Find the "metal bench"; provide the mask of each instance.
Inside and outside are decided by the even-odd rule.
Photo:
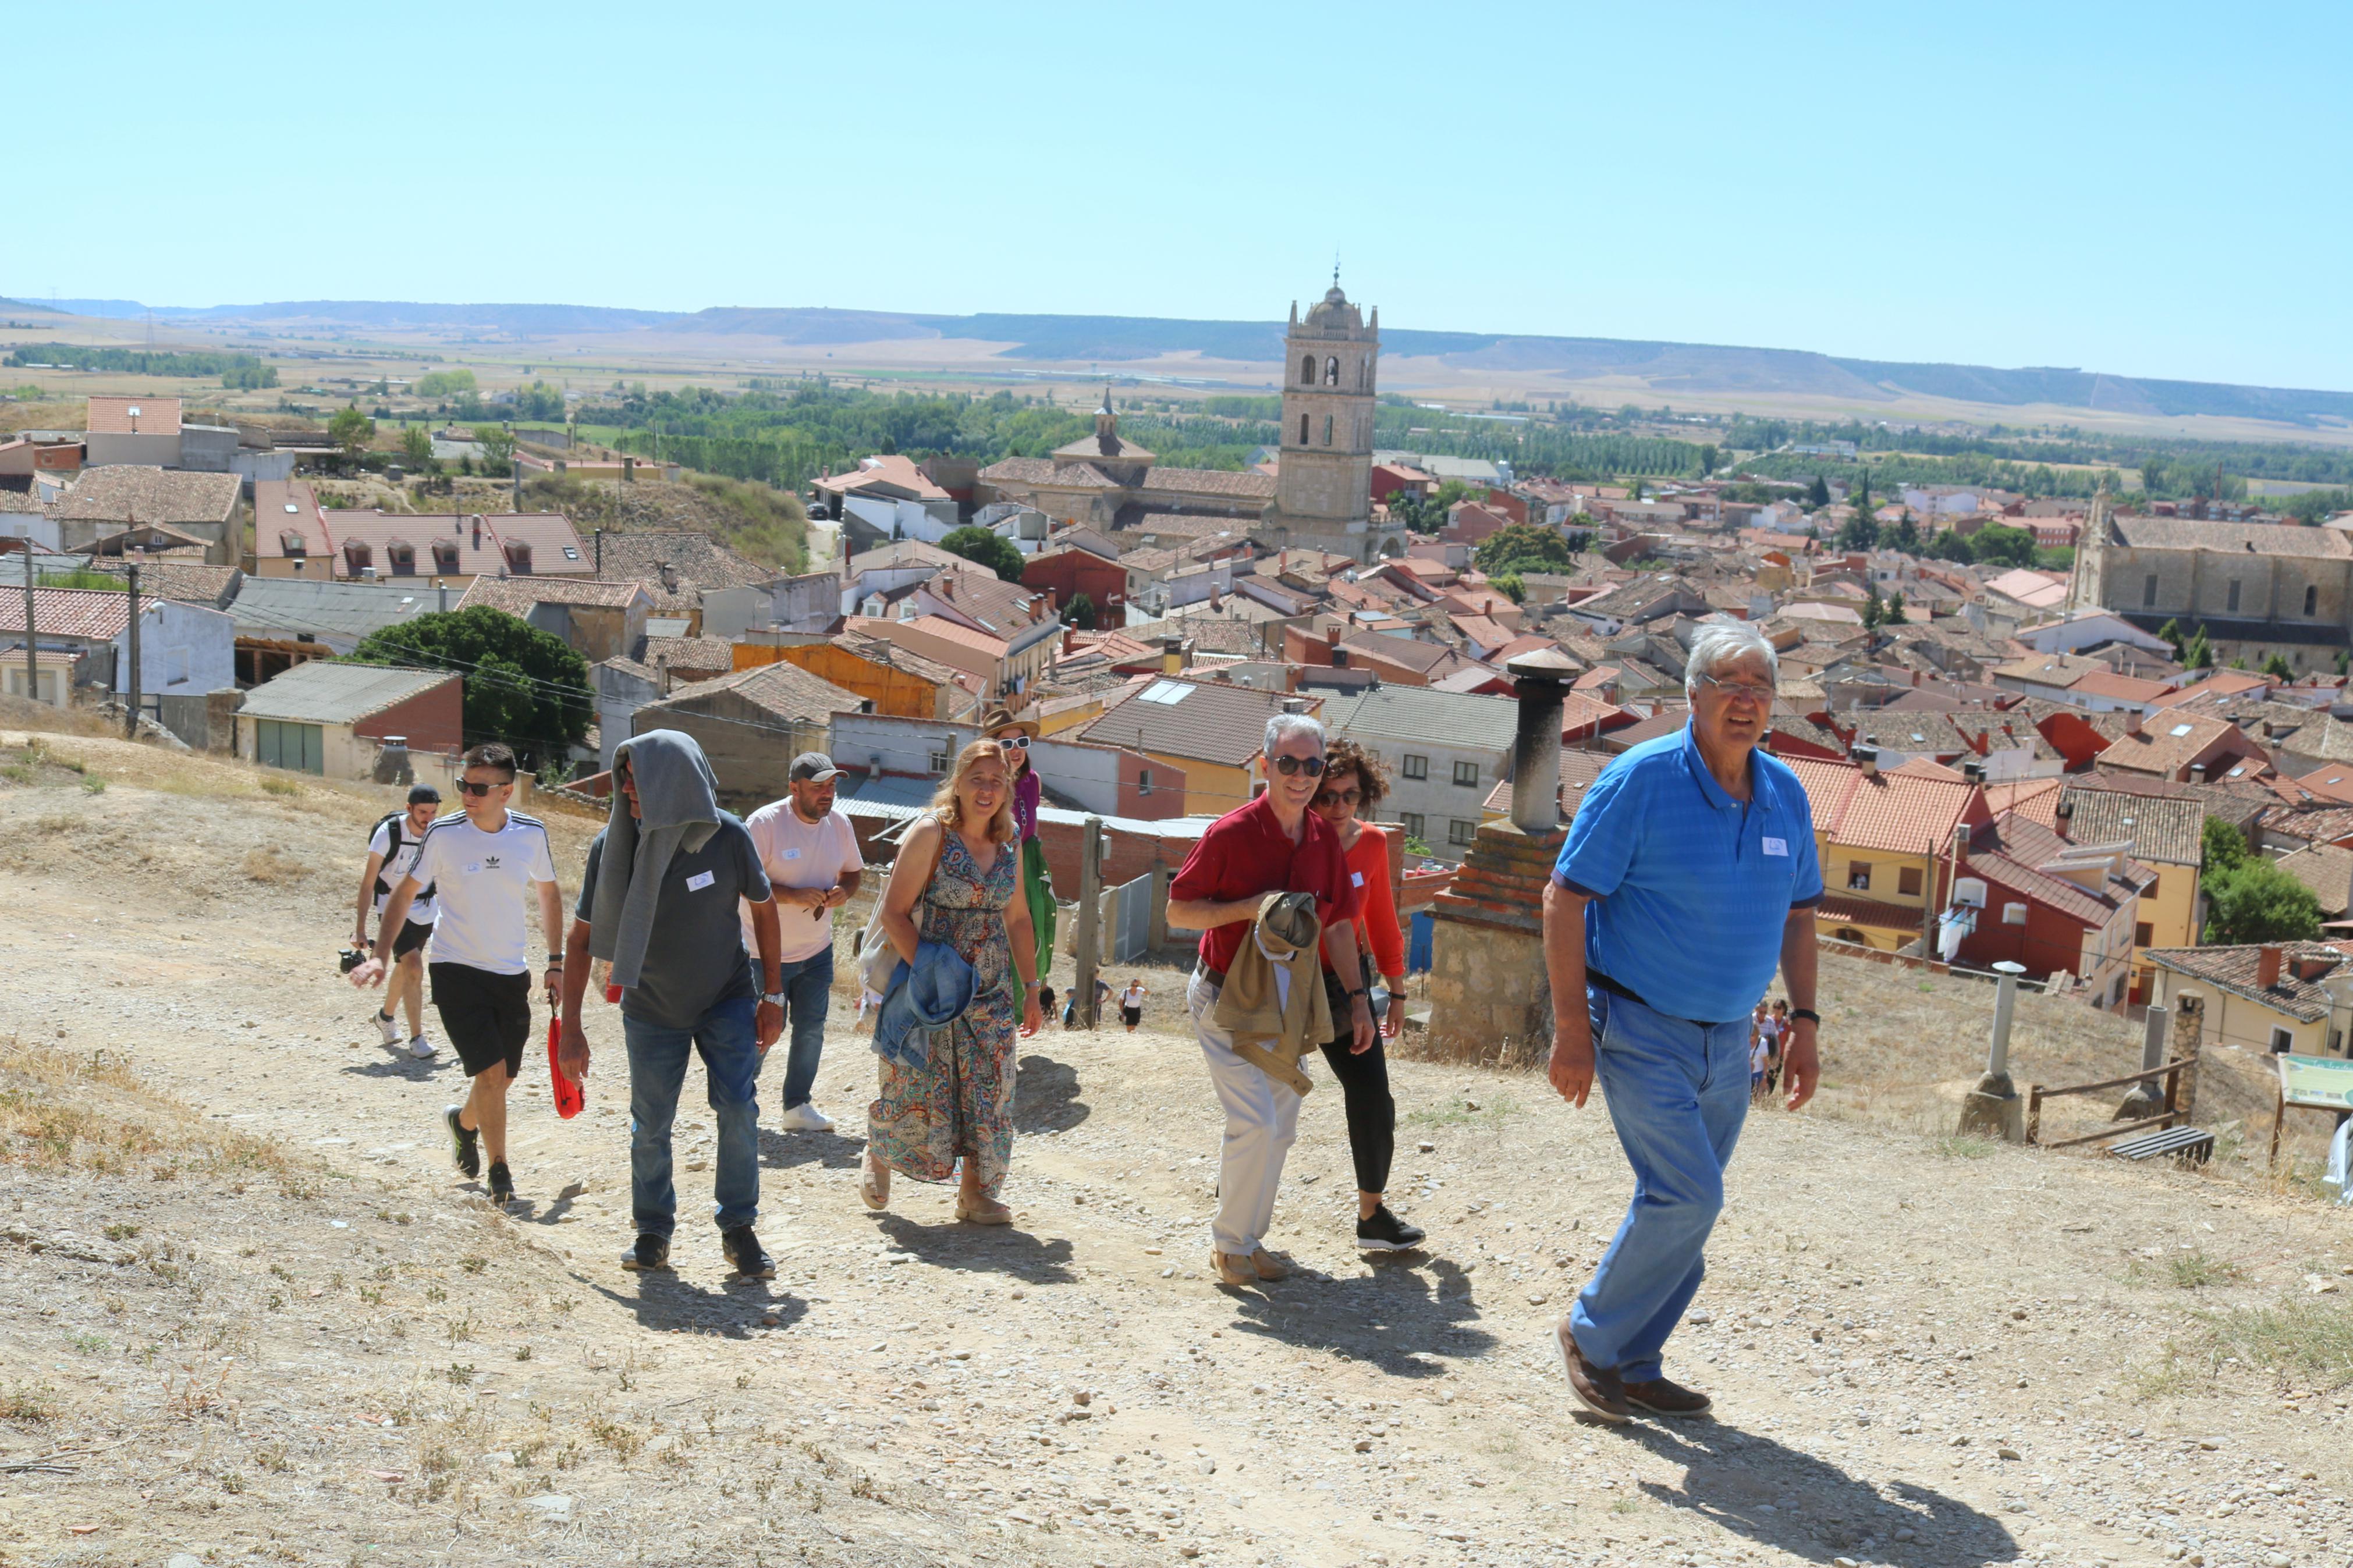
[[[2213,1132],[2183,1125],[2162,1130],[2122,1141],[2109,1147],[2109,1153],[2135,1162],[2168,1156],[2203,1163],[2211,1159],[2216,1140]]]

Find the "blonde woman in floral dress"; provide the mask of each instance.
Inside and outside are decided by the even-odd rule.
[[[871,1209],[885,1207],[892,1170],[920,1181],[944,1183],[963,1166],[955,1214],[972,1224],[1004,1225],[1013,1215],[997,1198],[1009,1162],[1015,1078],[1015,1038],[1033,1035],[1040,1025],[1034,937],[1021,880],[1021,859],[1013,814],[1013,778],[1003,745],[983,739],[965,747],[925,817],[906,833],[883,894],[882,927],[902,960],[913,963],[919,941],[944,943],[975,968],[976,986],[971,1005],[951,1024],[932,1031],[923,1066],[907,1068],[881,1058],[879,1097],[871,1104],[869,1142],[861,1176],[861,1195]]]

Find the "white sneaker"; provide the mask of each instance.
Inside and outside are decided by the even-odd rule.
[[[426,1035],[418,1034],[409,1043],[408,1048],[412,1057],[422,1059],[433,1057],[438,1050],[435,1045]]]
[[[832,1121],[816,1109],[813,1102],[806,1102],[784,1111],[778,1124],[780,1129],[786,1131],[828,1131],[835,1125]]]
[[[379,1029],[383,1044],[388,1047],[400,1045],[402,1038],[396,1020],[379,1012],[375,1020]]]

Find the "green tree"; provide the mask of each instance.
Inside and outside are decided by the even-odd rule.
[[[2181,661],[2188,669],[2211,669],[2215,665],[2215,656],[2209,638],[2202,626],[2194,631]]]
[[[2282,655],[2274,652],[2264,660],[2261,668],[2263,673],[2281,680],[2292,680],[2295,678],[2287,662]]]
[[[561,638],[535,627],[517,616],[484,605],[460,610],[428,613],[370,635],[359,644],[349,662],[455,670],[464,678],[463,728],[468,745],[496,739],[513,746],[528,768],[560,763],[585,736],[593,713],[586,660]]]
[[[1490,585],[1503,593],[1515,604],[1525,603],[1525,589],[1521,574],[1507,572],[1490,578]]]
[[[2250,859],[2245,865],[2208,880],[2209,922],[2205,937],[2209,943],[2235,944],[2317,940],[2320,935],[2320,914],[2315,894],[2300,881],[2268,860]]]
[[[1955,529],[1947,528],[1936,531],[1928,542],[1927,552],[1932,558],[1957,563],[1969,563],[1975,559],[1968,541]]]
[[[1919,555],[1922,548],[1922,540],[1917,524],[1907,509],[1895,523],[1882,530],[1880,542],[1885,547],[1908,555]]]
[[[1883,622],[1885,626],[1897,626],[1909,624],[1903,594],[1899,591],[1891,595]]]
[[[349,406],[332,416],[328,428],[329,439],[337,449],[341,459],[346,466],[356,462],[374,437],[375,423],[353,406]]]
[[[1718,448],[1712,445],[1704,445],[1699,449],[1698,467],[1699,476],[1704,479],[1713,474],[1719,463],[1720,456]]]
[[[1866,510],[1858,510],[1841,525],[1836,537],[1836,543],[1841,549],[1868,552],[1875,548],[1879,542],[1879,527]]]
[[[2247,864],[2253,858],[2242,834],[2220,818],[2210,816],[2204,819],[2201,839],[2201,875],[2210,878],[2230,873]]]
[[[516,440],[512,433],[496,425],[484,425],[474,427],[473,435],[482,447],[484,471],[493,475],[503,475],[511,472]]]
[[[2173,660],[2178,663],[2182,662],[2185,644],[2183,636],[2177,618],[2169,618],[2156,633],[2159,637],[2169,645]]]
[[[417,380],[414,388],[418,395],[430,398],[441,398],[462,393],[473,393],[477,388],[476,379],[471,370],[460,369],[429,372]]]
[[[1876,629],[1883,623],[1884,608],[1877,585],[1873,583],[1867,585],[1867,597],[1862,612],[1862,623],[1867,630]]]
[[[966,525],[949,531],[940,542],[942,549],[991,569],[1001,580],[1019,584],[1028,560],[1014,542],[988,529],[976,525]]]
[[[1810,510],[1819,510],[1831,504],[1830,491],[1823,475],[1818,472],[1813,478],[1808,495],[1808,505]]]
[[[2029,531],[2004,524],[1989,524],[1980,529],[1969,542],[1973,559],[1981,563],[1992,563],[2016,567],[2032,567],[2036,559],[2035,536]]]
[[[1098,625],[1098,612],[1091,597],[1082,591],[1074,594],[1065,609],[1062,617],[1066,624],[1079,630],[1094,630]]]
[[[1478,546],[1473,558],[1480,571],[1492,578],[1501,574],[1517,574],[1528,572],[1562,573],[1574,569],[1574,554],[1569,541],[1557,530],[1532,524],[1510,524],[1497,531]]]
[[[428,432],[421,426],[413,426],[404,431],[401,437],[401,448],[404,456],[413,467],[421,469],[431,460],[431,439]]]

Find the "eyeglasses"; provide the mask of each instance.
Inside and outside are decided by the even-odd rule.
[[[1715,677],[1704,675],[1698,678],[1702,682],[1716,688],[1728,698],[1746,700],[1753,703],[1768,704],[1776,699],[1777,691],[1773,687],[1757,683],[1722,680]]]
[[[1321,777],[1326,764],[1322,757],[1301,758],[1285,755],[1272,759],[1273,766],[1284,776],[1293,776],[1303,773],[1310,777]]]
[[[1025,732],[1017,732],[1010,735],[992,737],[1002,746],[1012,749],[1027,751],[1030,744],[1030,739]]]
[[[459,780],[455,785],[462,795],[476,796],[487,796],[492,789],[505,786],[503,782],[492,782],[485,783]]]
[[[1315,795],[1314,803],[1317,807],[1328,809],[1345,805],[1353,808],[1362,798],[1361,790],[1340,792],[1325,790]]]

